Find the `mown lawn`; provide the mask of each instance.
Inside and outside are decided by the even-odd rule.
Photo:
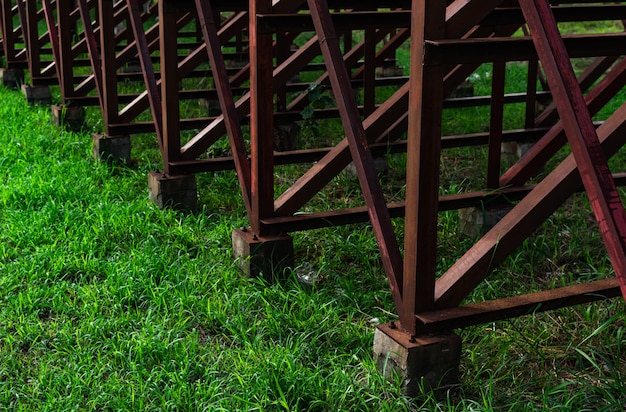
[[[247,224],[233,173],[218,173],[200,177],[200,213],[192,215],[157,209],[148,199],[146,174],[156,166],[136,151],[137,166],[130,168],[110,167],[92,160],[90,135],[62,132],[51,125],[49,108],[27,107],[20,93],[0,88],[0,406],[0,410],[22,411],[109,410],[347,410],[559,410],[622,411],[626,405],[624,303],[618,300],[460,330],[463,339],[462,386],[439,401],[428,393],[416,401],[401,397],[401,382],[387,382],[377,371],[372,358],[374,325],[394,319],[392,303],[372,234],[365,225],[295,235],[298,262],[307,259],[320,274],[314,289],[300,285],[295,276],[278,285],[244,278],[237,271],[231,255],[230,236],[232,229]],[[573,278],[608,274],[606,263],[593,268],[588,261],[596,252],[583,253],[577,266],[556,262],[563,244],[582,237],[573,227],[552,238],[542,231],[479,294],[520,278],[540,260],[546,269],[538,275],[540,284],[560,281],[552,279],[563,272]],[[463,245],[449,237],[442,245],[450,260]],[[571,208],[554,219],[573,219]],[[455,218],[443,216],[442,225],[452,225]]]

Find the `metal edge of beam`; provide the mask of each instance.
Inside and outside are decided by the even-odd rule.
[[[451,308],[416,314],[419,334],[446,330],[450,330],[523,316],[606,299],[621,296],[618,280],[614,278],[600,280],[543,291]]]

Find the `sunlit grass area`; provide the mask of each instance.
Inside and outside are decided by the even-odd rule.
[[[200,213],[186,214],[156,208],[148,199],[146,174],[160,167],[153,136],[133,136],[133,168],[113,167],[92,160],[90,135],[97,118],[81,133],[64,132],[51,125],[49,107],[28,107],[20,93],[0,88],[0,279],[0,409],[23,411],[112,410],[230,411],[235,410],[361,410],[480,411],[505,410],[622,411],[626,407],[624,303],[619,299],[457,330],[462,338],[461,385],[440,398],[428,393],[414,400],[402,397],[402,381],[387,381],[375,368],[372,345],[375,326],[396,318],[375,239],[368,224],[295,233],[296,264],[314,272],[314,286],[302,285],[294,273],[279,284],[243,277],[237,270],[231,254],[231,230],[248,224],[234,172],[220,172],[198,176]],[[556,213],[469,297],[476,302],[614,275],[584,194],[574,196]],[[485,151],[481,147],[447,150],[442,157],[441,193],[452,194],[484,187]],[[439,269],[441,274],[475,242],[460,232],[457,211],[440,213]],[[362,204],[357,177],[343,172],[311,204],[315,210]],[[489,111],[479,107],[444,113],[444,135],[485,131],[489,120]],[[403,200],[405,157],[388,154],[389,172],[380,175],[388,200]],[[283,190],[306,169],[302,166],[286,166],[277,169],[277,191]],[[337,140],[338,124],[330,122],[302,131],[305,136]],[[523,64],[510,64],[507,91],[516,92],[525,81]],[[489,67],[483,67],[472,78],[477,94],[490,92]],[[506,127],[519,127],[523,108],[517,105],[505,113]],[[612,160],[617,169],[623,164],[623,153]],[[400,240],[403,222],[394,220]]]

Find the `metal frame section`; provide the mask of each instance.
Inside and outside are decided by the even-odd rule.
[[[87,20],[87,24],[80,24],[81,14],[85,7],[93,7],[94,1],[54,0],[42,0],[48,36],[52,51],[58,84],[61,92],[61,104],[71,106],[85,106],[97,104],[98,100],[89,95],[95,88],[94,79],[97,73],[89,69],[90,60],[85,57],[88,52],[88,46],[92,46],[93,42],[89,43],[92,38],[86,37],[86,33],[92,34],[91,18]]]
[[[169,148],[163,153],[164,169],[167,176],[236,168],[245,200],[248,196],[250,175],[243,169],[250,160],[238,125],[252,122],[250,109],[252,94],[248,83],[256,66],[241,58],[248,55],[247,42],[241,40],[247,38],[249,15],[247,2],[198,2],[183,11],[194,13],[202,22],[204,43],[175,65],[173,53],[161,52],[161,67],[168,65],[159,84],[170,84],[166,89],[169,97],[162,102],[162,115],[168,126],[163,131],[163,142]],[[304,5],[304,1],[296,2],[278,1],[272,9],[279,12],[279,22],[283,26],[272,42],[268,52],[275,55],[278,63],[270,72],[272,88],[266,92],[276,96],[277,110],[273,112],[272,130],[278,125],[301,119],[300,113],[307,101],[305,93],[293,100],[286,98],[290,93],[306,91],[311,83],[294,82],[290,80],[300,72],[310,70],[319,70],[320,64],[310,63],[319,53],[318,43],[314,38],[295,51],[292,46],[293,39],[304,30],[312,30],[310,18],[302,20],[298,13]],[[199,96],[208,98],[218,102],[217,115],[207,119],[197,118],[182,118],[177,102],[187,98]],[[208,59],[209,77],[216,87],[207,90],[177,91],[174,85],[202,64],[206,64]],[[389,58],[400,44],[408,38],[407,30],[391,38],[386,47],[374,54],[367,64],[391,64]],[[295,163],[319,158],[321,151],[292,151],[275,156],[278,163]],[[365,44],[374,44],[374,41],[364,41],[350,47],[345,62],[359,73],[364,71],[360,62],[365,52]],[[218,140],[226,136],[229,140],[231,151],[235,156],[226,158],[206,158],[205,153]],[[146,95],[125,109],[128,114],[156,105]],[[167,44],[169,50],[175,49],[174,38],[168,35],[174,29],[161,27],[162,45]],[[160,23],[173,21],[177,11],[172,6],[163,8],[162,12],[172,16],[160,16]],[[368,86],[366,110],[373,110],[373,96],[375,84]],[[338,109],[318,110],[314,115],[321,117],[337,116]],[[183,141],[180,137],[182,129],[200,129],[199,133],[189,137]],[[261,29],[267,31],[276,15],[267,15]],[[224,69],[226,61],[239,60],[239,66],[234,70]],[[373,40],[379,41],[385,36],[392,35],[390,30],[374,33]],[[323,75],[315,84],[325,85],[328,81],[327,76]],[[354,82],[355,88],[364,82],[356,74]],[[225,49],[233,45],[236,51],[224,53]],[[402,79],[387,79],[388,83],[406,81]],[[344,38],[349,38],[350,29],[344,32]],[[375,82],[374,76],[368,76],[368,81]],[[269,156],[274,157],[272,148]],[[211,18],[212,14],[221,18]]]
[[[8,69],[23,69],[27,68],[27,60],[24,35],[20,21],[20,15],[17,1],[13,0],[2,0],[0,7],[0,36],[2,40],[2,48],[4,59],[4,66]]]
[[[129,102],[136,96],[123,94],[116,86],[118,81],[129,80],[141,80],[141,73],[127,73],[121,70],[130,62],[137,59],[137,54],[130,28],[128,7],[126,1],[106,2],[94,0],[77,0],[74,5],[72,0],[56,0],[55,18],[47,19],[49,33],[53,42],[58,41],[55,58],[63,104],[75,106],[98,106],[102,109],[105,122],[109,114],[108,108],[114,106],[113,102]],[[147,19],[156,15],[156,7],[142,12],[142,19]],[[109,65],[104,67],[105,60]]]
[[[413,56],[424,55],[424,60],[413,57],[412,64],[412,102],[410,106],[409,155],[414,154],[415,159],[407,162],[414,167],[407,172],[407,187],[419,187],[407,196],[405,252],[405,277],[409,279],[411,290],[418,290],[400,318],[401,326],[410,334],[453,327],[455,321],[469,314],[468,323],[500,319],[534,311],[619,295],[619,285],[624,281],[613,280],[596,282],[515,298],[504,299],[477,306],[458,306],[478,284],[571,195],[584,181],[598,220],[618,278],[623,279],[622,262],[624,257],[622,229],[624,220],[623,210],[605,159],[600,154],[600,140],[607,155],[613,154],[620,144],[616,141],[624,126],[624,108],[619,109],[596,132],[589,113],[598,109],[592,103],[599,103],[623,87],[623,61],[618,63],[600,85],[584,96],[574,77],[568,54],[595,56],[591,42],[608,40],[612,35],[599,35],[586,38],[563,39],[558,32],[553,12],[547,3],[521,1],[523,16],[530,29],[531,39],[500,39],[481,44],[480,48],[468,45],[472,40],[446,38],[435,23],[431,29],[422,19],[414,5],[414,25],[424,29],[424,37],[414,44]],[[455,62],[474,62],[478,59],[516,59],[536,53],[541,62],[561,120],[544,135],[529,155],[502,176],[492,180],[499,187],[512,182],[511,175],[520,176],[522,167],[529,171],[529,163],[542,164],[554,154],[554,149],[561,146],[566,135],[575,154],[563,162],[526,195],[504,218],[439,278],[435,277],[432,254],[437,234],[429,227],[436,216],[438,188],[423,181],[437,175],[439,147],[439,120],[432,120],[441,109],[417,105],[425,101],[438,101],[443,82],[440,71],[445,64]],[[416,4],[429,14],[427,2],[417,0]],[[607,55],[621,54],[616,44]],[[525,179],[517,179],[516,183],[524,184]],[[497,127],[491,129],[499,134],[501,130]],[[442,50],[449,47],[451,55]]]
[[[116,81],[133,80],[142,80],[142,74],[138,71],[134,73],[118,70],[138,58],[130,28],[130,18],[126,1],[106,2],[113,9],[113,16],[105,22],[106,33],[110,29],[113,35],[105,37],[106,47],[101,47],[102,32],[98,0],[25,0],[18,3],[20,7],[15,7],[21,26],[26,27],[23,53],[24,63],[30,71],[33,85],[47,85],[58,84],[61,91],[61,104],[71,106],[99,106],[104,110],[103,100],[106,93],[103,82],[102,50],[112,52],[116,58],[111,64],[115,68],[107,73],[116,75]],[[156,6],[141,9],[141,20],[145,21],[156,16]],[[135,96],[124,95],[117,90],[110,89],[109,95],[123,102],[131,101]],[[159,36],[153,34],[154,40]]]
[[[560,6],[523,1],[521,9],[516,2],[413,1],[410,15],[411,45],[411,79],[391,98],[371,111],[363,111],[356,102],[339,35],[341,24],[353,17],[358,27],[368,30],[366,13],[355,13],[343,20],[332,13],[335,2],[308,0],[309,12],[292,17],[291,24],[312,20],[346,138],[320,158],[289,190],[275,197],[273,179],[277,156],[272,156],[270,139],[276,108],[271,86],[277,66],[271,51],[272,33],[279,33],[281,21],[269,0],[250,1],[251,63],[256,68],[251,80],[251,118],[252,212],[250,216],[251,229],[261,236],[365,220],[372,224],[399,317],[398,326],[411,336],[619,295],[623,284],[624,213],[603,153],[609,156],[620,147],[619,136],[623,133],[626,109],[621,108],[596,130],[590,118],[624,86],[626,62],[614,56],[622,55],[624,34],[601,33],[583,36],[560,36],[556,21],[607,19],[624,19],[624,6],[606,3],[582,4],[559,2]],[[618,278],[469,306],[459,306],[474,288],[573,193],[581,188],[581,181],[590,198]],[[489,158],[485,191],[461,196],[441,196],[439,192],[440,155],[443,148],[471,137],[442,137],[442,115],[449,93],[481,63],[493,63],[490,130],[479,139],[488,146]],[[488,193],[495,195],[519,193],[517,205],[440,277],[437,273],[437,215],[443,209],[465,207]],[[503,131],[502,108],[507,101],[503,89],[505,61],[531,61],[530,87],[523,99],[534,108],[537,61],[543,67],[554,104],[536,118],[527,110],[526,130]],[[386,204],[374,167],[373,154],[377,143],[389,137],[389,131],[407,131],[407,192],[404,204]],[[351,161],[355,164],[365,206],[357,209],[300,213],[305,204]],[[510,135],[535,136],[539,143],[512,168],[501,174],[500,145]],[[534,187],[523,186],[567,140],[574,153]],[[597,57],[576,80],[568,57]],[[405,234],[403,251],[398,244],[390,218],[405,215]],[[526,24],[531,36],[510,36]],[[376,28],[384,27],[385,17],[378,11]],[[397,29],[402,17],[398,14],[393,17]]]
[[[159,24],[156,20],[157,8],[155,4],[144,11],[142,1],[121,1],[115,4],[101,0],[97,1],[98,15],[97,21],[99,34],[97,39],[102,46],[100,55],[90,51],[93,66],[98,67],[97,73],[101,75],[97,83],[103,117],[105,135],[110,136],[129,135],[118,130],[113,130],[114,126],[124,122],[121,118],[124,109],[121,105],[131,105],[133,101],[144,95],[148,95],[152,98],[157,98],[155,89],[157,74],[153,66],[156,60],[152,55],[158,48],[158,31]],[[126,80],[143,81],[149,85],[145,92],[137,94],[122,93],[122,88]],[[133,62],[136,69],[139,64],[139,72],[129,72],[123,69]],[[152,113],[155,119],[160,120],[160,113]],[[143,25],[150,27],[144,32]],[[139,26],[140,37],[136,35]],[[136,115],[142,115],[143,111]]]
[[[174,125],[173,117],[180,119],[178,106],[181,101],[205,97],[205,90],[192,90],[185,86],[185,79],[207,78],[207,69],[199,66],[207,61],[206,50],[202,49],[202,38],[198,19],[190,2],[182,2],[164,4],[165,8],[155,4],[149,9],[156,18],[147,23],[141,11],[141,2],[134,0],[124,1],[128,16],[127,30],[129,38],[128,45],[116,54],[111,50],[101,61],[104,85],[106,89],[103,94],[108,100],[103,108],[106,135],[130,135],[142,133],[155,133],[164,159],[170,159],[175,149],[172,142],[164,139],[164,124],[168,132]],[[127,61],[130,55],[140,67],[139,79],[145,86],[145,91],[137,95],[127,95],[116,101],[116,91],[124,84],[116,73],[121,61]],[[103,35],[102,44],[109,44],[114,42],[109,22],[114,15],[109,9],[100,14],[100,23]],[[197,129],[206,121],[206,116],[201,119],[190,119],[177,124],[178,130]],[[149,119],[142,118],[143,113],[150,113]],[[160,106],[171,108],[172,114]],[[164,26],[168,32],[165,36]],[[171,131],[171,135],[179,133]]]
[[[606,2],[519,0],[162,0],[145,10],[140,0],[26,0],[18,4],[2,0],[2,45],[7,65],[28,66],[37,82],[58,80],[64,105],[101,107],[107,136],[155,133],[167,176],[235,169],[252,232],[260,237],[360,222],[371,223],[399,318],[396,326],[411,336],[605,298],[626,294],[625,256],[626,219],[615,188],[626,176],[610,173],[606,160],[624,144],[626,106],[618,109],[600,125],[590,121],[626,84],[626,33],[613,33],[561,36],[556,22],[626,19],[626,5]],[[574,192],[587,192],[618,278],[463,306],[463,301],[492,271]],[[437,220],[440,211],[469,207],[503,198],[516,203],[509,213],[442,274],[437,274]],[[442,197],[439,186],[441,152],[449,147],[484,146],[488,153],[484,187],[472,192]],[[304,112],[313,120],[339,118],[344,135],[325,147],[276,151],[275,138],[277,127],[302,120]],[[359,207],[312,211],[311,201],[352,161],[362,194]],[[406,201],[387,203],[374,164],[374,156],[391,152],[407,153]],[[446,109],[481,105],[490,107],[489,131],[470,135],[442,136],[442,116]],[[453,98],[450,94],[482,64],[492,64],[492,89],[488,96]],[[511,61],[528,61],[527,91],[513,94],[505,92],[505,63]],[[275,168],[288,163],[312,164],[287,190],[275,194]],[[500,146],[508,140],[536,141],[528,153],[503,172]],[[410,42],[410,76],[377,77],[378,68],[395,64],[396,52]],[[525,103],[524,128],[507,131],[503,125],[503,107],[510,103]],[[537,183],[528,183],[566,143],[574,152]],[[216,102],[212,112],[200,115],[181,110],[181,103],[200,97]],[[315,90],[329,90],[334,104],[311,109]],[[231,157],[211,157],[206,153],[221,139],[227,139]],[[576,79],[569,59],[580,57],[592,58]],[[125,80],[143,81],[144,93],[124,93]],[[391,221],[404,217],[404,240],[400,242]],[[380,86],[395,86],[395,93],[383,100],[377,95]],[[302,72],[317,72],[313,81],[303,81],[295,77]],[[132,61],[142,69],[132,73],[120,72]],[[535,111],[538,101],[550,102],[538,116]],[[39,30],[43,19],[48,31]]]
[[[23,1],[18,1],[18,10],[20,26],[24,28],[24,41],[26,52],[26,58],[32,86],[54,85],[58,83],[54,58],[54,54],[51,44],[55,44],[50,41],[51,37],[47,30],[41,30],[48,25],[45,22],[49,15],[49,12],[52,5],[51,0],[44,0],[41,2],[34,0],[27,0]]]
[[[2,5],[0,5],[0,56],[4,57],[4,38],[3,40],[4,35],[3,32],[4,28],[4,13]]]

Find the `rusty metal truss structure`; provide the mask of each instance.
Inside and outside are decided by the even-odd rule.
[[[163,160],[164,175],[173,176],[234,169],[248,215],[250,230],[261,239],[281,234],[361,222],[371,224],[400,321],[386,326],[412,337],[626,294],[626,216],[616,188],[625,175],[609,171],[607,159],[626,143],[626,106],[621,106],[600,125],[591,120],[626,84],[626,33],[560,34],[560,22],[626,20],[626,6],[615,2],[528,0],[166,0],[148,3],[137,0],[2,0],[2,50],[6,68],[29,68],[33,84],[59,84],[64,105],[101,107],[107,137],[153,132]],[[466,297],[573,193],[586,191],[617,277],[463,306]],[[442,274],[437,273],[437,221],[439,212],[472,206],[504,197],[516,203],[507,214]],[[484,190],[458,195],[441,196],[439,182],[442,149],[461,146],[487,146],[488,160]],[[304,112],[312,120],[339,118],[344,136],[329,146],[303,149],[286,144],[277,151],[276,131],[302,119]],[[352,162],[360,183],[362,207],[312,211],[306,205]],[[374,156],[390,152],[407,154],[405,201],[387,203],[375,166]],[[450,107],[490,106],[489,131],[468,135],[442,136],[442,113]],[[492,90],[489,96],[451,97],[454,90],[483,64],[492,64]],[[505,64],[514,61],[526,62],[529,72],[525,93],[505,93]],[[500,149],[503,141],[536,141],[529,152],[502,173]],[[275,193],[275,167],[289,163],[311,165],[283,193]],[[526,104],[524,128],[507,131],[503,124],[503,107],[511,103]],[[573,153],[537,182],[529,183],[565,144]],[[202,117],[181,111],[181,101],[204,99],[210,107]],[[319,87],[331,92],[334,104],[311,109],[311,95]],[[398,50],[410,51],[409,75],[389,69],[383,78],[380,73],[395,66]],[[207,156],[212,146],[227,138],[230,155],[222,157]],[[137,94],[123,91],[126,80],[143,82],[146,90]],[[586,58],[586,69],[576,77],[570,59]],[[404,238],[399,240],[392,221],[404,217]],[[378,97],[380,87],[394,88],[388,98]],[[303,81],[299,73],[317,73],[315,80]],[[550,102],[537,114],[537,101]]]
[[[1,38],[0,42],[1,46],[4,67],[16,69],[22,69],[26,67],[26,51],[24,45],[24,41],[22,27],[19,22],[20,18],[24,13],[18,13],[18,10],[24,10],[19,8],[14,2],[2,2],[0,9],[0,18],[2,22],[0,29]]]

